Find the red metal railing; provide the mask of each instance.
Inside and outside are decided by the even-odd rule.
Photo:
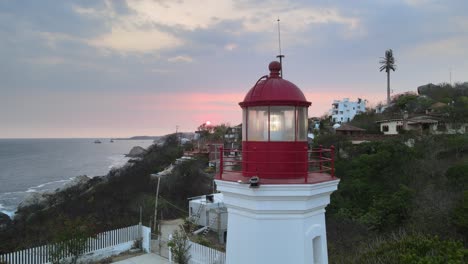
[[[218,148],[219,154],[219,164],[217,167],[217,178],[223,180],[235,179],[232,177],[227,177],[223,179],[223,175],[227,175],[231,176],[235,174],[241,176],[243,172],[247,174],[255,172],[244,171],[242,166],[246,166],[249,164],[260,164],[268,166],[271,165],[276,165],[280,164],[294,167],[300,167],[302,171],[305,171],[304,175],[304,179],[303,183],[308,183],[313,175],[318,175],[322,176],[327,175],[331,178],[335,178],[335,170],[334,166],[335,158],[335,149],[334,145],[329,148],[325,148],[321,147],[307,150],[307,161],[302,160],[296,161],[276,161],[272,162],[266,161],[261,162],[259,161],[252,161],[250,162],[242,159],[242,154],[247,154],[250,152],[258,154],[260,153],[257,151],[245,151],[234,149],[225,149],[222,147]],[[293,155],[300,153],[297,151],[290,151],[285,153]],[[286,171],[281,173],[288,176]],[[307,166],[306,171],[302,165]],[[289,174],[297,174],[297,172],[292,172]],[[282,151],[280,152],[283,154],[286,152]],[[262,175],[266,175],[264,171]],[[272,150],[267,152],[272,153]]]

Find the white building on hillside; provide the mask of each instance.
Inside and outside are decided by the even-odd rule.
[[[360,98],[355,102],[350,101],[349,98],[344,98],[342,101],[338,100],[334,100],[332,107],[330,111],[331,121],[334,123],[345,123],[351,121],[354,117],[357,114],[365,112],[366,106],[366,101]]]
[[[204,232],[206,228],[207,232],[211,230],[218,233],[219,241],[221,243],[225,243],[227,234],[227,209],[224,204],[223,193],[215,193],[213,194],[190,198],[189,205],[189,217],[196,225],[204,227]]]

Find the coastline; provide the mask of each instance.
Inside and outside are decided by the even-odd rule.
[[[102,162],[104,167],[102,167],[96,171],[88,171],[90,174],[80,174],[70,177],[64,177],[54,180],[34,183],[34,185],[26,187],[22,187],[21,189],[16,188],[12,188],[11,191],[0,192],[0,212],[6,214],[12,219],[13,219],[20,204],[27,199],[35,194],[54,193],[60,190],[78,177],[85,175],[91,179],[97,177],[101,177],[107,175],[110,170],[114,168],[120,168],[126,165],[131,158],[126,156],[126,155],[130,149],[126,149],[126,153],[117,154],[112,154],[104,158]],[[132,143],[133,146],[137,145],[141,145],[146,148],[154,142],[149,140],[145,142]],[[63,175],[65,175],[70,171],[64,170]],[[5,184],[9,184],[7,180]],[[23,186],[27,186],[25,183]],[[80,165],[77,165],[78,168]]]

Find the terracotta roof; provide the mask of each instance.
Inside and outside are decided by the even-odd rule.
[[[403,119],[399,118],[395,118],[397,119],[388,119],[376,121],[375,123],[384,123],[398,121],[403,121]]]
[[[438,121],[428,116],[417,116],[408,119],[408,122],[417,123],[422,123],[420,124],[427,123],[437,123]]]
[[[434,116],[420,115],[418,116],[414,116],[407,119],[408,123],[411,124],[422,123],[420,124],[427,123],[436,123],[439,121]],[[403,121],[405,120],[401,118],[398,118],[394,119],[388,119],[384,120],[376,121],[376,123],[383,123],[399,121]]]
[[[364,129],[360,128],[350,125],[346,123],[343,124],[342,123],[340,127],[335,130],[337,131],[367,131]]]
[[[430,106],[430,110],[431,109],[441,108],[447,106],[447,104],[441,102],[437,102],[433,104]]]

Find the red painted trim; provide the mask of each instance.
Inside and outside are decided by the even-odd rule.
[[[242,108],[246,107],[255,106],[304,106],[308,107],[313,103],[306,101],[294,101],[286,100],[276,101],[273,100],[269,101],[258,101],[240,102],[239,104]]]
[[[224,166],[223,167],[224,161],[223,159],[224,157],[223,147],[222,146],[219,148],[220,154],[220,166],[219,171],[220,175],[220,179],[222,179],[223,170]]]
[[[298,119],[297,110],[297,106],[294,107],[294,112],[295,128],[295,136],[294,141],[297,142],[298,130]]]

